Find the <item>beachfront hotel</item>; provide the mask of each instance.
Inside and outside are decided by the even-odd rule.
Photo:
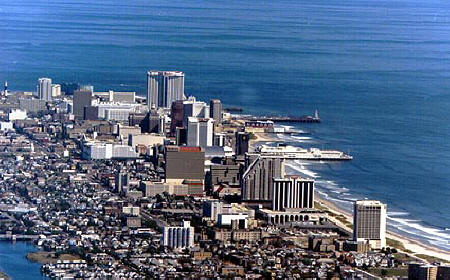
[[[354,235],[353,237],[355,241],[364,241],[368,242],[372,249],[379,250],[386,246],[386,220],[387,206],[379,201],[369,200],[360,200],[355,202],[354,207]]]
[[[184,72],[178,71],[147,71],[147,100],[149,108],[153,106],[156,108],[168,108],[173,104],[171,103],[175,101],[184,99],[184,86],[185,76]]]
[[[39,78],[37,87],[38,95],[39,99],[47,101],[51,101],[52,97],[52,80],[49,78]]]
[[[285,178],[274,178],[273,189],[272,210],[277,211],[282,211],[292,209],[314,208],[314,181],[309,179],[304,179],[297,176],[289,176]]]

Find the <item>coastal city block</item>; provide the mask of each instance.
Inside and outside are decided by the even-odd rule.
[[[52,279],[378,279],[450,279],[449,255],[434,248],[411,249],[402,238],[389,230],[387,224],[387,205],[380,200],[354,200],[353,211],[345,211],[316,192],[314,178],[286,171],[286,163],[293,160],[351,163],[353,156],[342,151],[293,146],[276,139],[277,134],[301,135],[301,131],[279,125],[291,122],[300,122],[319,126],[322,121],[317,111],[310,116],[274,116],[248,115],[242,108],[228,107],[218,99],[199,100],[185,92],[188,74],[181,71],[151,71],[147,72],[147,97],[138,96],[136,92],[96,91],[93,85],[80,85],[76,83],[54,83],[51,78],[37,78],[37,91],[14,91],[6,83],[0,97],[0,239],[13,242],[23,240],[32,242],[39,251],[27,254],[28,259],[42,264],[42,274]]]

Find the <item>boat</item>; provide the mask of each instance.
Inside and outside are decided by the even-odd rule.
[[[322,150],[315,148],[306,149],[298,147],[284,145],[272,146],[262,145],[257,147],[256,151],[262,155],[271,156],[280,156],[286,159],[290,159],[295,160],[299,159],[302,160],[325,160],[332,161],[351,160],[354,158],[352,156],[340,151],[334,150]]]

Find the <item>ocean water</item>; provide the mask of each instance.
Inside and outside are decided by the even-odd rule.
[[[442,0],[353,0],[344,2],[335,0],[227,1],[194,1],[106,0],[101,1],[81,0],[22,0],[12,1],[0,0],[0,81],[8,80],[11,89],[34,90],[38,77],[49,76],[57,82],[70,81],[93,84],[98,90],[135,90],[143,94],[145,90],[145,71],[152,68],[186,71],[186,92],[201,99],[220,98],[228,105],[244,107],[247,112],[286,115],[312,114],[318,108],[323,124],[295,126],[310,134],[285,138],[292,144],[342,150],[352,154],[355,160],[343,163],[290,163],[293,171],[316,177],[318,189],[345,207],[356,198],[378,199],[388,203],[390,228],[450,251],[450,33],[450,2]]]

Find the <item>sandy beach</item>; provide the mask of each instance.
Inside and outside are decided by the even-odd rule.
[[[409,255],[425,262],[428,262],[421,255],[429,256],[450,262],[450,252],[446,252],[440,249],[420,242],[394,232],[387,230],[387,238],[394,240],[402,245],[395,248]],[[319,206],[334,214],[332,215],[340,218],[338,220],[334,217],[330,217],[337,225],[353,233],[352,225],[353,223],[353,214],[340,208],[332,202],[321,198],[317,193],[315,198]],[[251,146],[254,146],[258,142],[280,142],[280,140],[276,138],[276,136],[269,133],[255,133],[255,138],[251,142]]]
[[[253,139],[251,139],[250,144],[250,146],[254,148],[255,144],[259,143],[260,142],[284,142],[276,137],[276,135],[272,133],[253,133]]]

